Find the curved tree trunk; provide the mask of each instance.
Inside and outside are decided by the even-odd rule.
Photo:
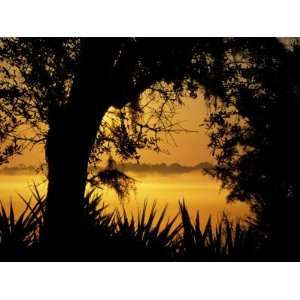
[[[46,157],[48,165],[48,179],[46,229],[45,235],[46,239],[46,246],[51,248],[52,253],[57,249],[57,256],[64,253],[70,256],[77,246],[84,246],[80,240],[82,240],[82,208],[87,176],[88,161],[101,120],[111,104],[108,97],[109,91],[112,87],[110,72],[113,62],[115,51],[110,41],[101,39],[104,46],[99,45],[99,40],[93,39],[87,39],[81,52],[78,74],[74,81],[71,93],[71,102],[59,114],[55,113],[55,119],[49,121],[50,127],[46,147]]]
[[[66,243],[65,247],[76,239],[80,238],[80,232],[82,224],[82,206],[86,183],[89,156],[95,139],[99,123],[106,110],[104,106],[101,112],[93,117],[89,114],[84,117],[84,113],[75,112],[62,118],[55,127],[52,127],[49,131],[47,146],[48,180],[47,205],[47,218],[46,223],[49,242],[53,245],[59,243],[59,247]]]

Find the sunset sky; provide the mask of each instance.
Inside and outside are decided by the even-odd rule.
[[[299,279],[300,243],[298,219],[300,186],[298,146],[295,132],[299,122],[297,114],[300,109],[300,78],[297,67],[300,63],[299,6],[297,1],[168,1],[42,1],[11,1],[1,2],[0,35],[0,126],[1,151],[14,149],[5,147],[21,132],[21,140],[30,143],[28,137],[42,129],[37,138],[46,141],[49,123],[52,137],[48,142],[51,161],[49,170],[53,170],[48,179],[44,143],[27,149],[22,154],[11,157],[8,163],[2,164],[4,155],[0,157],[0,276],[3,299],[22,298],[33,300],[64,298],[75,300],[102,297],[111,300],[153,300],[160,298],[179,300],[196,298],[229,300],[300,299]],[[135,101],[144,87],[162,78],[166,84],[175,83],[176,91],[184,92],[197,82],[201,85],[197,99],[185,98],[175,117],[190,132],[172,133],[173,139],[168,141],[161,133],[159,147],[166,152],[140,150],[137,154],[127,138],[133,137],[132,142],[155,148],[156,129],[162,128],[153,115],[154,126],[144,119],[135,124],[125,115],[125,124],[135,125],[126,129],[106,123],[108,138],[101,141],[100,126],[95,143],[110,145],[99,149],[100,160],[86,169],[91,140],[105,109],[122,106],[126,100],[134,118],[139,112]],[[203,123],[212,111],[215,102],[203,99],[202,91],[218,97],[220,117],[212,118],[216,125],[210,133],[217,144],[216,154],[225,154],[227,160],[218,165],[209,148],[210,139]],[[123,199],[117,191],[123,187],[118,180],[113,180],[115,174],[130,181],[129,192]],[[237,109],[236,123],[231,124],[228,116],[222,124],[222,109]],[[222,188],[222,182],[203,170],[217,165],[226,188]],[[101,172],[111,154],[118,168],[129,177],[108,168]],[[235,191],[239,200],[244,195],[252,200],[228,201],[227,197]],[[122,161],[122,155],[131,155],[140,160]],[[1,69],[2,63],[16,66],[14,70]],[[98,188],[92,187],[91,176],[100,181]],[[234,125],[241,121],[248,126],[246,131]],[[236,147],[233,157],[237,163],[231,164],[231,146]],[[9,123],[16,120],[23,124],[15,129]],[[173,101],[175,97],[165,92],[161,95]],[[186,79],[189,84],[181,89],[181,79]],[[37,107],[29,102],[37,99]]]
[[[178,163],[184,165],[194,165],[200,162],[211,162],[212,158],[207,147],[209,140],[204,128],[200,126],[206,116],[207,108],[204,100],[200,98],[194,99],[186,98],[182,107],[178,108],[178,114],[176,119],[182,121],[182,126],[187,129],[197,131],[199,132],[183,133],[174,133],[173,135],[176,145],[170,141],[161,143],[162,148],[169,151],[169,154],[163,153],[156,153],[152,151],[146,150],[141,151],[141,163],[150,163],[154,164],[163,162],[168,164],[173,163]],[[24,155],[13,158],[9,165],[10,166],[14,166],[19,164],[32,165],[37,165],[44,161],[43,147],[35,147],[32,149],[25,151]]]
[[[132,176],[137,180],[137,192],[130,195],[130,201],[126,201],[126,205],[129,210],[134,211],[147,199],[151,202],[157,200],[158,207],[162,208],[167,204],[168,206],[169,216],[176,215],[178,208],[178,200],[185,199],[193,217],[198,209],[205,220],[211,214],[215,222],[222,212],[224,210],[235,216],[243,216],[248,213],[248,209],[246,205],[241,203],[237,203],[233,205],[226,205],[226,199],[227,191],[220,191],[220,183],[208,176],[204,176],[200,171],[190,173],[176,174],[159,174],[151,173],[147,174],[133,173],[127,173]],[[182,165],[192,166],[202,162],[213,162],[212,158],[207,147],[209,140],[204,128],[200,126],[206,116],[207,108],[204,100],[200,98],[196,99],[187,98],[184,102],[184,106],[180,107],[176,119],[182,121],[182,126],[187,129],[193,130],[199,132],[173,134],[176,142],[176,146],[172,143],[162,142],[162,148],[169,151],[169,154],[146,151],[141,152],[141,163],[158,164],[165,163],[167,164],[178,163]],[[26,197],[30,197],[30,191],[28,187],[34,181],[40,181],[43,179],[35,175],[30,176],[26,175],[18,176],[2,176],[0,184],[0,190],[1,198],[9,205],[9,199],[17,199],[16,193],[20,193]],[[44,161],[43,146],[26,151],[22,156],[15,157],[7,166],[16,166],[20,164],[37,166]],[[115,193],[109,189],[104,189],[104,201],[114,207],[118,207],[120,203]],[[41,187],[44,194],[46,190],[45,184]],[[18,208],[20,208],[21,202],[15,202]]]

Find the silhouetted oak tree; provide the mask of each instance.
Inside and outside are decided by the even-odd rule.
[[[48,169],[47,216],[48,240],[66,244],[80,237],[82,215],[82,202],[87,178],[89,158],[112,151],[113,146],[117,153],[126,158],[138,157],[137,150],[144,147],[158,150],[159,132],[169,132],[173,127],[170,117],[174,111],[171,106],[179,103],[182,96],[188,94],[195,97],[200,82],[212,93],[218,94],[218,87],[214,82],[218,77],[218,71],[223,58],[222,39],[183,39],[88,38],[82,39],[70,38],[10,38],[1,40],[1,105],[1,140],[3,148],[1,161],[6,162],[9,156],[21,152],[28,144],[44,142]],[[141,95],[148,90],[148,99],[160,99],[160,104],[151,113],[152,122],[140,118],[147,106],[140,106]],[[101,124],[105,124],[104,115],[112,107],[118,110],[119,122],[108,131],[100,131]],[[22,136],[22,129],[31,127],[32,136]],[[128,113],[124,114],[124,107]]]
[[[13,154],[20,153],[28,144],[44,142],[48,167],[47,218],[48,238],[66,244],[79,238],[82,225],[82,200],[88,175],[88,164],[113,151],[125,158],[138,158],[138,150],[145,147],[158,150],[159,133],[173,130],[172,116],[174,105],[179,104],[183,95],[196,96],[199,86],[204,88],[206,98],[212,110],[206,124],[210,132],[211,148],[218,162],[213,172],[231,192],[229,199],[247,201],[269,231],[280,237],[279,221],[273,221],[280,216],[282,206],[297,208],[296,199],[299,192],[299,177],[297,173],[299,166],[294,128],[298,126],[297,117],[299,101],[298,68],[298,49],[287,49],[278,39],[200,38],[186,39],[172,38],[74,38],[1,39],[0,137],[3,149],[0,159],[3,163]],[[118,121],[108,122],[104,117],[108,111],[118,116]],[[156,102],[155,108],[142,102],[141,97],[146,94],[151,103]],[[22,128],[31,127],[32,136],[21,136]]]

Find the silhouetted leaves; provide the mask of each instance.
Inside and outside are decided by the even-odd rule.
[[[166,220],[167,206],[158,214],[155,201],[151,207],[145,202],[136,217],[129,215],[125,208],[108,213],[106,204],[102,203],[101,196],[93,190],[87,193],[83,200],[84,214],[84,222],[73,249],[69,252],[65,252],[64,245],[60,244],[53,246],[61,252],[52,251],[52,245],[44,244],[45,198],[39,194],[35,185],[33,194],[34,206],[24,199],[26,207],[17,219],[12,205],[7,212],[2,205],[0,215],[0,259],[25,260],[50,260],[54,259],[65,260],[75,260],[152,261],[161,261],[192,260],[196,261],[213,260],[237,260],[256,257],[257,251],[257,244],[250,231],[238,223],[234,226],[227,216],[217,225],[214,232],[210,217],[202,231],[200,224],[200,218],[198,213],[194,224],[191,220],[187,209],[184,203],[180,203],[180,210],[181,220],[178,220],[178,215],[170,220]]]
[[[97,164],[105,154],[119,156],[124,159],[139,159],[139,151],[144,148],[160,151],[161,133],[168,135],[176,128],[182,130],[173,119],[177,106],[182,104],[183,96],[195,97],[201,87],[211,110],[206,123],[211,142],[210,148],[216,160],[215,169],[208,171],[222,181],[223,187],[230,190],[229,201],[247,201],[256,215],[256,230],[278,248],[278,253],[291,251],[296,255],[299,248],[294,246],[287,250],[278,241],[297,235],[296,213],[299,209],[300,182],[299,177],[300,162],[297,142],[297,131],[299,127],[300,95],[299,71],[300,47],[296,43],[287,47],[276,38],[189,38],[184,40],[177,38],[122,38],[118,39],[66,38],[3,38],[0,45],[0,164],[6,163],[11,156],[21,153],[26,147],[39,143],[45,143],[49,175],[48,202],[54,205],[47,212],[59,231],[67,225],[64,216],[69,212],[69,220],[73,217],[73,227],[78,220],[80,203],[83,196],[89,163]],[[107,184],[114,188],[122,198],[133,185],[133,179],[114,168],[108,168],[97,174],[90,174],[92,183],[98,185]],[[215,232],[216,249],[221,249],[220,228]],[[182,206],[182,212],[186,219],[185,228],[192,227]],[[22,136],[23,129],[29,129],[33,132],[31,136]],[[231,252],[234,243],[228,242],[225,250]],[[191,243],[192,237],[186,235],[187,243]],[[107,112],[114,116],[106,121]],[[67,208],[70,203],[74,204],[73,210]],[[209,240],[212,232],[207,228]],[[70,201],[63,206],[60,201]],[[143,95],[149,100],[143,103]],[[72,190],[74,182],[77,188]]]

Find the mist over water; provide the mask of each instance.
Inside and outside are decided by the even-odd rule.
[[[156,174],[151,174],[144,176],[132,173],[130,175],[137,179],[137,190],[135,194],[133,193],[129,200],[125,200],[125,206],[130,210],[134,211],[137,207],[141,208],[145,200],[151,205],[156,200],[158,210],[163,209],[164,205],[168,205],[168,217],[174,217],[178,212],[179,207],[178,202],[184,200],[192,216],[194,217],[198,209],[203,222],[211,215],[214,223],[221,218],[224,211],[234,217],[242,218],[249,214],[248,206],[242,203],[226,204],[226,197],[229,192],[220,189],[220,183],[208,176],[203,175],[200,171],[190,173],[166,175]],[[114,192],[110,190],[106,190],[104,194],[104,200],[108,203],[112,203],[117,206],[119,202]]]
[[[132,191],[127,199],[120,200],[113,190],[107,188],[98,192],[102,193],[104,202],[109,205],[108,211],[124,206],[128,213],[136,215],[138,208],[142,208],[144,201],[148,202],[149,208],[156,201],[158,212],[168,204],[167,214],[167,218],[173,218],[178,212],[178,201],[185,201],[192,216],[195,217],[196,211],[199,210],[202,221],[204,223],[211,214],[213,223],[220,219],[224,211],[234,217],[243,218],[249,213],[248,208],[245,204],[241,203],[227,204],[226,199],[227,191],[220,190],[220,183],[208,176],[202,174],[199,170],[187,173],[179,174],[170,174],[164,175],[156,173],[140,173],[128,172],[128,175],[136,179],[136,191]],[[30,200],[33,183],[37,184],[41,195],[45,195],[46,191],[46,186],[45,177],[34,174],[24,174],[6,175],[0,174],[0,198],[5,208],[9,206],[11,201],[17,213],[24,209],[25,205],[18,194],[21,194],[26,200]]]

